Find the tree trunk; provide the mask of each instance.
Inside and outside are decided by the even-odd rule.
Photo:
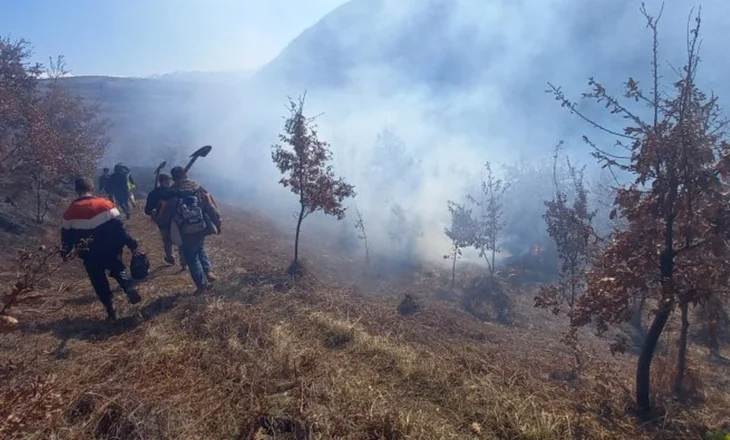
[[[490,277],[494,277],[495,269],[495,265],[496,245],[493,241],[492,249],[492,253],[490,269]]]
[[[669,295],[669,299],[665,299],[660,305],[649,329],[640,354],[637,365],[636,378],[636,392],[637,410],[640,417],[644,419],[648,419],[651,412],[650,392],[651,386],[651,378],[650,369],[652,360],[658,341],[671,314],[674,304],[673,297]],[[665,283],[671,283],[670,279]]]
[[[687,336],[689,327],[688,308],[688,303],[685,298],[680,301],[681,319],[681,324],[679,344],[677,363],[677,367],[674,385],[674,393],[677,398],[683,398],[683,382],[685,377],[687,362]]]
[[[367,238],[364,239],[365,249],[365,259],[366,269],[369,268],[370,264],[369,247],[368,248]]]
[[[298,218],[296,230],[295,241],[294,259],[294,263],[298,263],[298,257],[299,241],[301,225],[304,218],[305,208],[302,204]]]
[[[641,296],[638,303],[635,307],[632,323],[635,328],[639,333],[642,337],[645,333],[643,326],[643,311],[646,301],[647,295],[647,291],[642,291]]]
[[[571,295],[570,299],[569,306],[572,309],[575,303],[576,291],[576,281],[575,274],[576,270],[575,268],[576,264],[574,260],[573,262],[572,260],[570,268],[571,272],[571,281],[570,279],[571,287]]]
[[[642,419],[647,420],[651,417],[651,403],[650,399],[651,383],[651,363],[659,339],[674,308],[676,295],[673,279],[674,260],[673,235],[674,219],[673,215],[666,215],[666,226],[664,232],[664,247],[659,257],[662,297],[651,325],[648,330],[637,364],[636,379],[636,399],[638,416]],[[677,188],[676,179],[670,179],[670,189],[666,204],[670,213],[676,196]]]
[[[451,288],[453,289],[455,285],[455,268],[458,250],[458,248],[454,248],[452,267],[452,271]]]

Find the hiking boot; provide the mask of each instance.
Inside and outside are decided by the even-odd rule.
[[[217,277],[211,272],[210,272],[206,274],[206,279],[207,277],[208,282],[212,283],[216,281],[217,279]]]
[[[166,256],[164,259],[165,262],[169,265],[175,265],[175,258],[171,256]]]
[[[109,322],[113,322],[117,320],[118,318],[116,311],[112,310],[108,310],[107,313],[106,321]]]
[[[135,287],[131,287],[124,293],[126,293],[129,303],[134,305],[142,301],[142,299],[139,293]]]

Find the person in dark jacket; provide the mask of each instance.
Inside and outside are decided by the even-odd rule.
[[[106,272],[108,271],[125,293],[131,304],[139,303],[141,298],[132,280],[126,272],[122,257],[125,246],[134,252],[138,247],[137,241],[126,232],[118,210],[110,200],[92,195],[94,189],[92,181],[87,178],[80,178],[75,181],[75,189],[79,197],[68,207],[63,216],[61,232],[62,245],[61,254],[65,261],[75,247],[78,255],[83,261],[90,281],[100,301],[106,309],[109,321],[118,318],[113,306],[113,298]]]
[[[131,176],[129,168],[120,163],[114,166],[114,171],[110,177],[110,182],[109,186],[111,194],[113,195],[117,205],[124,213],[127,219],[131,218],[131,211],[129,205],[131,197],[130,184],[134,186],[134,181]]]
[[[148,194],[145,209],[145,214],[151,217],[157,225],[161,235],[165,256],[164,261],[171,265],[175,265],[175,259],[172,253],[172,249],[173,245],[170,234],[170,225],[159,221],[159,214],[163,201],[170,199],[172,195],[171,190],[172,180],[170,175],[163,173],[158,176],[159,186],[154,189]],[[187,269],[185,258],[179,245],[178,252],[182,271]]]
[[[111,180],[110,169],[105,167],[102,174],[99,179],[99,186],[98,188],[100,192],[110,198],[111,198],[110,183]]]
[[[221,217],[213,197],[195,181],[189,180],[184,169],[178,166],[172,169],[171,173],[174,183],[171,189],[171,197],[163,202],[159,215],[160,223],[171,226],[171,239],[180,246],[197,289],[196,294],[204,292],[216,278],[212,272],[212,265],[204,247],[205,236],[221,233]],[[185,227],[180,220],[181,204],[185,205],[192,200],[192,213],[199,206],[202,211],[203,229],[195,233],[186,233]]]

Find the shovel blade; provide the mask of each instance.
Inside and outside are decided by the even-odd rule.
[[[212,145],[206,145],[197,150],[193,153],[192,153],[190,157],[205,157],[209,154],[212,149]]]

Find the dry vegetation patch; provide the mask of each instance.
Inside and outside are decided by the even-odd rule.
[[[145,301],[135,308],[119,302],[125,317],[117,326],[101,322],[102,310],[77,272],[66,273],[62,281],[73,288],[60,292],[33,314],[24,314],[21,329],[0,339],[0,432],[5,439],[64,439],[218,439],[474,439],[695,438],[699,423],[720,428],[727,400],[718,375],[703,386],[705,406],[667,408],[669,424],[650,429],[640,427],[627,413],[631,375],[620,358],[588,357],[584,371],[574,382],[553,373],[570,370],[572,357],[555,338],[563,327],[531,308],[529,295],[516,299],[516,328],[476,320],[457,306],[436,300],[434,283],[394,285],[391,293],[379,296],[317,280],[314,274],[294,284],[285,274],[287,254],[279,249],[275,233],[237,211],[228,211],[231,238],[211,240],[210,251],[222,280],[208,297],[193,297],[190,278],[172,268],[158,268],[157,232],[143,219],[134,218],[130,228],[144,243],[155,268],[149,280],[141,285]],[[419,305],[417,312],[404,316],[396,310],[405,290],[412,292]],[[698,376],[706,382],[709,372],[698,366]],[[544,320],[532,330],[525,323]],[[270,253],[256,253],[267,246],[275,250]],[[254,232],[245,225],[258,224]]]

